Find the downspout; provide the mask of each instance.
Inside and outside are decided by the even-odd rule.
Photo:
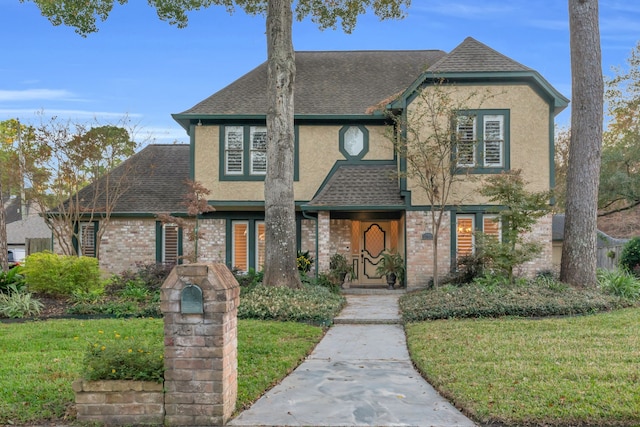
[[[315,253],[316,255],[315,278],[318,279],[319,273],[318,252],[319,246],[318,239],[319,241],[318,230],[318,219],[317,215],[316,217],[309,216],[305,210],[301,210],[302,214],[305,219],[313,220],[315,223]]]

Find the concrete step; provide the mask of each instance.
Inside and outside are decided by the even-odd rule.
[[[395,324],[402,324],[402,320],[396,317],[392,318],[341,318],[337,317],[333,319],[335,324],[352,324],[356,325],[379,324],[386,324],[390,325]]]

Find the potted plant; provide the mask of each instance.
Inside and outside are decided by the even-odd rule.
[[[348,264],[347,258],[343,255],[339,253],[336,253],[330,257],[330,277],[334,279],[338,285],[342,285],[344,283],[345,279],[352,271],[352,266]]]
[[[405,269],[404,265],[404,261],[401,255],[396,252],[383,252],[375,273],[386,278],[389,289],[394,289],[396,280],[401,284],[403,281]]]

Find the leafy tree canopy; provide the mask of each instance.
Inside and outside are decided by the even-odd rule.
[[[370,9],[381,19],[398,19],[404,17],[406,8],[410,6],[411,0],[298,0],[295,4],[296,19],[301,20],[308,17],[322,29],[337,28],[338,23],[346,33],[352,32],[356,25],[358,16]],[[35,3],[47,19],[54,25],[66,25],[74,28],[77,33],[83,36],[99,31],[96,23],[106,21],[116,2],[123,6],[129,0],[86,0],[80,2],[76,0],[19,0],[23,3],[29,1]],[[148,0],[148,4],[155,8],[160,19],[182,28],[188,26],[188,13],[213,6],[224,6],[230,14],[238,7],[250,14],[266,14],[267,0]]]

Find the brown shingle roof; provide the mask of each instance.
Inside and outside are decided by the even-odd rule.
[[[185,182],[189,177],[189,145],[159,145],[149,145],[116,168],[110,173],[112,178],[118,178],[124,171],[129,170],[128,175],[129,188],[119,199],[113,213],[172,213],[187,212],[183,202],[183,198],[187,190]],[[79,196],[90,201],[96,185],[91,185],[80,191]],[[104,205],[104,201],[98,205]]]
[[[365,114],[367,108],[405,89],[431,65],[444,56],[445,52],[437,50],[419,50],[417,51],[352,51],[296,52],[295,111],[297,115],[342,115]],[[255,69],[181,114],[206,115],[265,115],[267,110],[266,86],[267,70],[265,62]]]
[[[314,207],[330,206],[335,207],[347,207],[351,206],[360,208],[371,207],[399,207],[404,204],[398,185],[395,165],[343,165],[338,167],[336,171],[308,205]]]
[[[442,58],[436,63],[429,67],[428,71],[436,73],[451,72],[493,72],[516,71],[533,71],[533,70],[513,60],[478,41],[470,37],[468,37],[459,45],[447,55]]]

